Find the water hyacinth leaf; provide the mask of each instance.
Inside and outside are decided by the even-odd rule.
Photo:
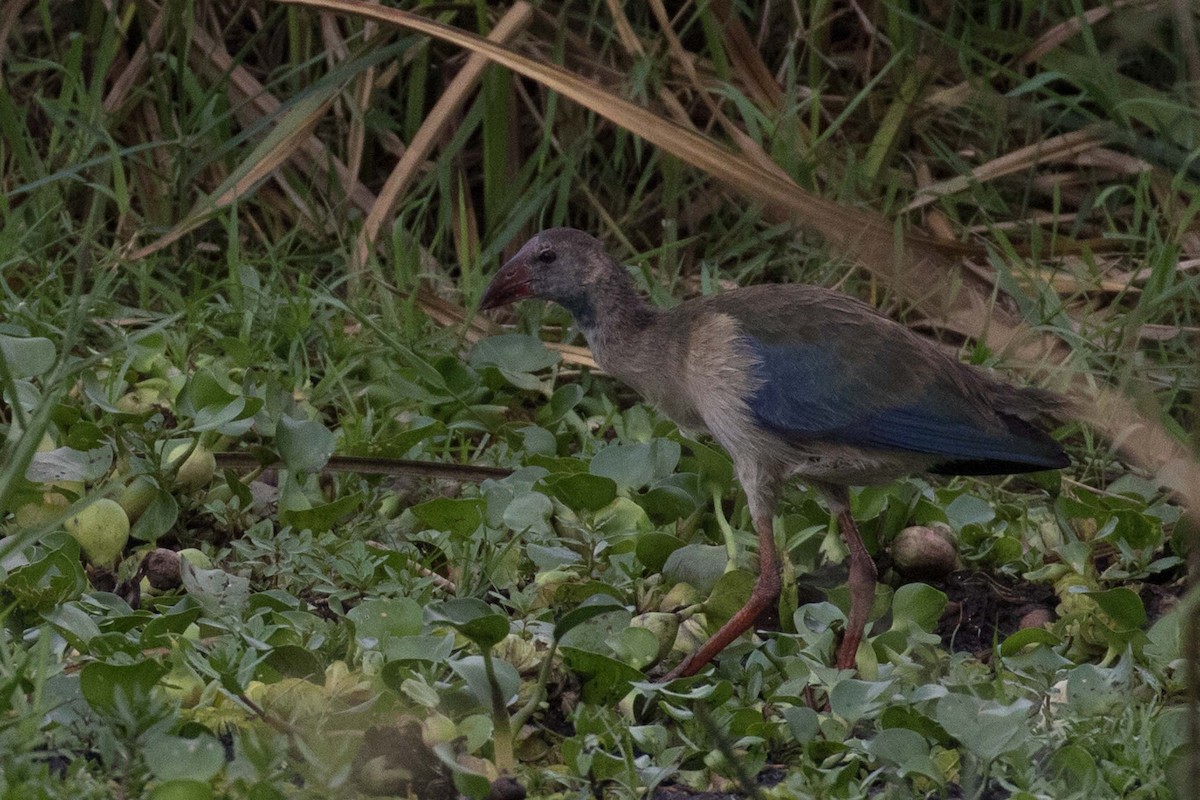
[[[706,615],[714,630],[724,623],[746,605],[758,576],[746,570],[736,569],[722,574],[715,584],[704,606]]]
[[[641,506],[626,497],[617,497],[609,504],[595,513],[592,522],[592,528],[605,537],[628,536],[649,533],[652,529],[652,523]]]
[[[56,351],[53,343],[48,339],[41,337],[19,337],[0,334],[0,355],[5,361],[9,374],[14,378],[28,378],[43,375],[53,367],[56,357]]]
[[[582,695],[584,702],[602,705],[609,705],[616,702],[629,692],[632,683],[645,679],[640,671],[619,660],[598,652],[565,646],[561,650],[566,667],[584,677],[584,683]]]
[[[1016,655],[1026,648],[1032,645],[1040,645],[1053,646],[1060,643],[1060,638],[1046,628],[1027,628],[1019,630],[1008,636],[1001,644],[1000,651],[1002,656],[1012,656]]]
[[[1028,718],[1032,705],[1028,700],[1019,700],[1010,705],[1006,705],[964,694],[952,693],[939,698],[936,707],[936,720],[947,732],[978,757],[984,760],[992,760],[1005,753],[1014,751],[1025,745],[1031,735]]]
[[[548,496],[538,491],[525,491],[517,494],[505,508],[502,517],[503,524],[511,530],[520,533],[528,531],[547,535],[551,533],[550,519],[553,513],[553,504]]]
[[[561,359],[558,353],[547,348],[539,338],[530,335],[513,333],[492,336],[478,342],[471,351],[470,360],[473,366],[490,365],[514,372],[532,373],[557,365]]]
[[[638,502],[655,524],[665,525],[690,516],[697,508],[697,503],[694,497],[681,487],[666,484],[655,487],[637,497]]]
[[[655,439],[650,442],[639,442],[630,444],[614,443],[599,451],[592,459],[588,470],[593,474],[611,478],[620,488],[637,489],[648,485],[672,472],[678,463],[680,452],[678,443],[663,439]]]
[[[145,706],[150,700],[151,692],[159,680],[167,671],[166,667],[150,659],[131,664],[112,664],[104,662],[90,662],[81,669],[80,685],[83,696],[89,705],[101,714],[114,714],[126,710]]]
[[[909,583],[898,588],[895,593],[892,606],[893,610],[893,630],[909,630],[914,628],[927,632],[932,632],[946,606],[947,594],[924,583]]]
[[[874,716],[882,707],[885,701],[884,694],[892,685],[892,681],[867,681],[855,679],[846,679],[836,683],[830,692],[829,703],[832,712],[852,724],[862,719]]]
[[[930,758],[930,747],[925,738],[915,731],[904,728],[893,728],[881,731],[864,743],[864,749],[870,754],[899,768],[901,775],[917,774],[936,780],[941,780],[941,773]]]
[[[346,615],[354,624],[355,638],[361,647],[377,650],[383,649],[392,639],[419,635],[423,629],[422,608],[416,601],[408,598],[366,600],[348,611]]]
[[[492,703],[492,686],[488,678],[484,656],[471,655],[450,662],[449,666],[465,682],[479,704],[485,708],[490,708]],[[500,696],[506,705],[511,704],[516,698],[520,688],[520,677],[515,667],[507,661],[500,659],[493,659],[492,664]]]
[[[1067,677],[1067,699],[1072,709],[1085,716],[1097,716],[1111,713],[1127,700],[1127,686],[1117,670],[1104,668],[1093,664],[1081,664],[1070,671]]]
[[[335,436],[324,425],[314,420],[297,420],[287,416],[281,416],[278,421],[275,433],[275,441],[280,457],[289,470],[301,473],[313,473],[322,469],[327,463],[335,448]]]
[[[50,609],[79,596],[89,585],[81,564],[79,544],[74,537],[65,537],[61,545],[35,561],[12,569],[6,577],[4,584],[5,591],[12,596],[20,607],[31,609]]]
[[[187,593],[201,604],[210,614],[219,618],[240,613],[246,606],[250,593],[250,583],[248,578],[228,573],[220,569],[197,569],[184,559],[180,563],[182,584]]]
[[[996,513],[992,505],[981,498],[970,494],[964,493],[959,495],[946,506],[944,510],[948,522],[954,530],[959,531],[969,525],[984,525],[995,519]]]
[[[210,800],[214,797],[211,783],[187,779],[175,779],[159,783],[147,794],[148,800]]]
[[[299,530],[307,530],[317,533],[328,531],[337,523],[357,511],[365,498],[365,493],[354,493],[325,504],[303,508],[281,508],[279,512],[280,522]]]
[[[484,500],[477,498],[450,498],[440,497],[411,507],[412,512],[427,528],[448,532],[463,537],[473,534],[483,522]]]
[[[669,556],[677,550],[685,546],[685,542],[676,536],[659,531],[649,531],[638,538],[636,549],[636,557],[652,572],[661,572]]]
[[[310,680],[317,679],[325,673],[325,666],[322,662],[312,651],[295,644],[284,644],[272,648],[265,660],[265,665],[276,671],[280,676]]]
[[[537,410],[537,420],[540,425],[550,428],[578,405],[584,396],[584,388],[577,383],[568,383],[557,388],[551,396],[550,401]]]
[[[1053,754],[1049,760],[1050,772],[1081,793],[1088,793],[1096,788],[1099,777],[1099,771],[1097,767],[1095,757],[1084,748],[1075,744],[1067,744]]]
[[[618,483],[608,477],[584,473],[576,473],[565,475],[550,475],[535,484],[535,489],[557,500],[570,509],[596,512],[608,505],[616,498]]]
[[[113,452],[111,446],[106,445],[87,451],[82,451],[67,447],[60,447],[50,451],[34,453],[26,472],[26,478],[33,482],[47,483],[57,481],[95,481],[107,474],[113,463]]]
[[[782,711],[788,725],[788,729],[794,741],[799,744],[804,744],[815,739],[820,734],[820,719],[816,711],[806,706],[789,706]]]
[[[496,645],[508,635],[510,628],[509,619],[504,615],[496,612],[486,603],[476,598],[458,598],[437,603],[426,608],[424,614],[426,622],[437,624],[447,624],[453,627],[482,649],[486,650]]]
[[[689,458],[684,458],[684,469],[692,469],[693,465],[688,462],[694,460],[696,469],[704,483],[714,488],[722,494],[732,485],[734,474],[732,461],[727,454],[720,450],[690,439],[684,439],[685,444],[690,454]]]
[[[1110,617],[1120,631],[1130,631],[1139,629],[1146,622],[1146,612],[1140,597],[1132,590],[1126,587],[1117,587],[1109,590],[1096,592],[1084,592],[1087,596],[1093,598],[1100,607],[1102,611]]]
[[[165,781],[174,780],[209,781],[225,766],[225,753],[222,744],[212,737],[203,735],[195,738],[186,738],[165,733],[149,738],[142,752],[147,766],[157,779]]]
[[[135,539],[142,541],[153,542],[168,532],[176,523],[179,513],[179,504],[172,493],[163,489],[156,489],[150,502],[146,509],[138,518],[131,528],[130,535]]]
[[[565,614],[556,622],[553,635],[556,640],[560,639],[569,631],[581,624],[600,615],[614,611],[624,610],[625,606],[615,598],[607,594],[600,593],[591,596],[578,606]]]
[[[386,640],[382,645],[382,651],[387,661],[424,661],[434,663],[445,662],[453,652],[454,642],[454,634],[440,635],[420,635],[393,637]]]
[[[57,629],[74,648],[83,652],[87,652],[87,643],[102,632],[94,619],[77,603],[71,602],[43,612],[42,617]]]
[[[540,572],[550,571],[565,565],[577,564],[582,561],[582,556],[569,548],[561,546],[547,546],[531,543],[525,547],[525,554],[534,564]]]
[[[669,583],[687,583],[693,586],[703,595],[709,594],[725,571],[727,556],[725,548],[721,546],[697,544],[689,544],[671,552],[663,565],[662,572]]]
[[[642,627],[628,627],[618,632],[616,636],[610,639],[608,643],[617,657],[637,670],[643,669],[657,659],[661,646],[658,637],[651,631]]]

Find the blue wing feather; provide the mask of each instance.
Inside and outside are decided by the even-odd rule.
[[[828,442],[880,450],[903,451],[943,457],[959,472],[1001,472],[1062,467],[1066,460],[1057,443],[1021,420],[998,413],[987,413],[960,392],[952,380],[916,363],[903,363],[903,354],[882,346],[869,352],[846,352],[845,339],[816,342],[773,342],[747,335],[749,349],[756,360],[755,373],[758,387],[748,401],[757,422],[784,438],[798,442]]]

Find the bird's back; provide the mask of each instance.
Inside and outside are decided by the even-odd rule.
[[[960,363],[930,342],[850,296],[814,286],[771,285],[744,288],[685,303],[673,311],[674,324],[702,332],[733,321],[739,331],[729,353],[716,352],[723,337],[699,336],[710,352],[690,354],[702,363],[741,364],[745,371],[741,394],[748,416],[744,422],[805,453],[826,452],[896,455],[893,472],[909,472],[914,464],[937,471],[964,474],[996,474],[1058,468],[1069,463],[1062,449],[1034,422],[1042,412],[1052,410],[1056,399],[1048,392],[1014,386],[985,371]],[[723,378],[712,375],[709,386]],[[704,392],[701,380],[692,384]]]

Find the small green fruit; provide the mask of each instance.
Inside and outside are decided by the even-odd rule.
[[[139,475],[124,487],[115,498],[117,502],[124,510],[131,523],[135,523],[146,511],[158,490],[152,479],[144,475]]]
[[[130,524],[125,511],[116,501],[103,497],[67,519],[65,525],[68,532],[78,541],[87,560],[95,566],[110,567],[118,560],[129,538]]]
[[[202,446],[198,445],[179,467],[176,476],[176,483],[184,489],[193,490],[207,485],[212,480],[216,467],[216,461],[212,453]],[[174,447],[168,455],[168,462],[172,464],[184,454],[190,445],[185,443]]]

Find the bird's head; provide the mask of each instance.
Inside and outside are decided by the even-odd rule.
[[[496,308],[525,298],[539,298],[557,302],[579,316],[580,303],[585,302],[592,290],[619,269],[607,254],[601,242],[589,234],[571,228],[553,228],[535,235],[502,267],[485,290],[480,305],[482,309]]]

